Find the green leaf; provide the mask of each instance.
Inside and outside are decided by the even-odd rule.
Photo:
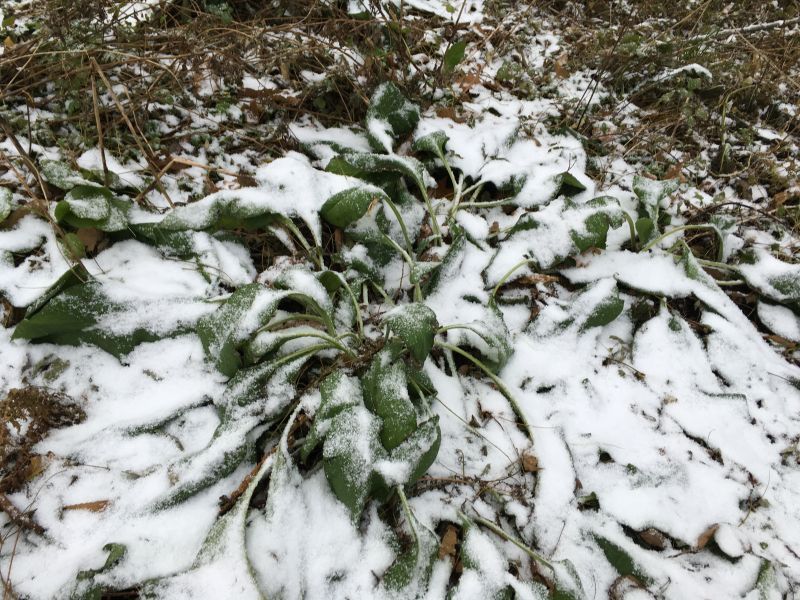
[[[331,419],[330,427],[323,446],[323,466],[326,477],[335,495],[349,510],[353,521],[357,521],[362,511],[373,484],[373,464],[385,456],[385,452],[379,440],[380,420],[363,406],[355,406],[343,410]]]
[[[636,230],[640,244],[645,245],[647,241],[655,238],[654,234],[656,230],[654,222],[648,217],[642,217],[637,220],[635,224]]]
[[[0,224],[7,218],[11,211],[12,203],[12,192],[8,189],[0,186]]]
[[[126,555],[127,549],[125,545],[116,543],[110,543],[103,546],[103,551],[108,553],[106,560],[101,568],[79,571],[77,575],[77,579],[80,580],[90,579],[96,575],[107,571],[117,565],[124,557]]]
[[[69,345],[92,344],[97,346],[117,357],[128,354],[139,344],[186,332],[189,327],[177,325],[173,332],[151,332],[144,326],[123,334],[104,330],[97,327],[99,320],[114,321],[117,314],[121,319],[131,310],[130,306],[113,302],[107,298],[98,282],[94,281],[67,286],[75,282],[76,276],[69,276],[56,283],[62,290],[57,291],[51,296],[47,293],[48,301],[38,303],[25,319],[17,325],[12,339],[27,339],[37,342]]]
[[[364,402],[368,409],[381,418],[380,439],[386,449],[391,450],[401,444],[417,427],[416,412],[409,396],[404,364],[392,357],[393,351],[383,350],[375,356],[369,368],[362,378],[362,386]]]
[[[656,181],[636,175],[633,180],[633,190],[639,201],[638,212],[638,217],[649,219],[652,224],[652,230],[644,223],[644,229],[640,231],[637,224],[637,232],[640,237],[640,242],[644,244],[655,238],[658,234],[658,225],[662,200],[677,190],[679,183],[677,179],[662,181]],[[648,238],[642,238],[642,234],[650,232]]]
[[[63,200],[57,203],[54,212],[55,217],[58,222],[65,222],[75,227],[93,227],[103,231],[111,232],[125,230],[128,225],[127,215],[129,208],[129,203],[114,197],[111,191],[106,188],[92,185],[76,185],[68,192]]]
[[[394,595],[404,590],[408,593],[403,596],[416,597],[426,589],[438,551],[438,540],[427,528],[418,524],[414,529],[416,536],[411,547],[397,557],[395,561],[383,575],[382,583],[389,592]],[[413,590],[420,593],[414,595]]]
[[[603,552],[609,562],[621,576],[632,576],[639,580],[643,585],[651,585],[652,579],[640,569],[631,556],[621,547],[600,535],[594,534],[593,536],[596,542]]]
[[[344,228],[364,215],[372,204],[378,202],[382,202],[388,197],[382,190],[362,188],[350,188],[334,195],[327,200],[320,209],[320,216],[329,223],[340,228]]]
[[[438,328],[438,323],[435,313],[428,307],[421,303],[412,303],[399,306],[387,313],[384,319],[390,330],[403,341],[414,359],[422,365],[433,347],[434,337]]]
[[[558,187],[558,191],[556,195],[573,196],[587,189],[585,185],[572,174],[566,171],[556,176]]]
[[[482,362],[495,374],[499,373],[508,361],[513,353],[513,347],[511,343],[511,337],[500,310],[493,302],[486,309],[483,318],[463,325],[459,327],[448,330],[448,339],[457,346],[474,348],[483,358]]]
[[[366,117],[368,137],[371,145],[377,150],[383,152],[391,152],[393,143],[400,136],[407,135],[415,128],[420,118],[419,108],[407,100],[393,83],[387,82],[379,86],[371,98]]]
[[[443,70],[446,74],[452,72],[455,68],[463,59],[465,55],[466,42],[462,40],[452,44],[451,44],[444,54],[443,61]]]
[[[215,365],[219,371],[230,377],[235,375],[242,363],[241,358],[236,350],[235,332],[239,322],[249,309],[261,288],[259,284],[252,283],[238,288],[224,304],[212,314],[200,320],[198,324],[197,331],[207,356],[215,360]],[[277,306],[277,301],[273,307]]]
[[[71,232],[65,234],[62,241],[67,255],[75,261],[82,259],[86,256],[85,248],[83,243],[76,234]]]
[[[388,174],[406,176],[416,183],[418,187],[424,187],[424,167],[420,162],[412,157],[403,157],[395,155],[389,156],[380,154],[364,153],[354,153],[334,157],[326,167],[327,171],[337,174],[356,177],[369,181],[378,183],[375,178],[375,174]]]
[[[42,160],[40,163],[40,173],[47,183],[66,191],[71,189],[77,185],[91,185],[92,182],[83,177],[81,173],[71,167],[66,163],[62,161],[48,160]]]
[[[340,370],[325,378],[320,385],[321,401],[308,435],[301,450],[301,456],[305,461],[310,454],[324,438],[324,434],[330,426],[332,419],[340,413],[346,410],[361,406],[363,402],[361,389],[358,379],[344,375]]]
[[[438,422],[438,415],[421,424],[398,446],[390,451],[390,461],[397,463],[405,463],[408,475],[403,484],[408,485],[412,484],[426,473],[437,457],[441,442],[441,433]]]
[[[621,313],[624,307],[624,301],[616,294],[605,298],[594,307],[592,311],[581,326],[581,330],[586,330],[590,328],[604,326],[615,320]]]
[[[444,150],[448,140],[448,136],[442,131],[434,131],[434,132],[418,138],[412,143],[412,150],[416,152],[428,152],[440,157],[444,155]]]

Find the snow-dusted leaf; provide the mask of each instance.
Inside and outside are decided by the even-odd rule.
[[[473,321],[448,330],[448,340],[458,346],[473,348],[482,356],[482,362],[496,375],[505,365],[513,353],[511,336],[506,325],[501,312],[496,305],[490,304],[484,311],[483,319]]]
[[[461,40],[452,44],[444,53],[442,66],[445,73],[449,73],[453,71],[458,64],[463,60],[465,54],[466,44],[465,40]]]
[[[410,133],[416,126],[420,118],[419,108],[414,104],[408,101],[394,84],[389,81],[380,85],[376,90],[371,99],[366,118],[366,126],[370,144],[377,150],[383,152],[391,152],[394,144],[398,137]]]
[[[367,181],[376,181],[374,177],[387,174],[391,175],[408,177],[419,187],[424,186],[425,178],[424,166],[415,158],[405,156],[359,153],[340,155],[334,158],[327,164],[326,171],[333,173],[348,176],[358,177]]]
[[[92,185],[92,182],[83,177],[81,173],[71,167],[66,163],[62,161],[50,160],[42,160],[40,163],[40,172],[45,181],[54,186],[63,190],[69,190],[78,185]]]
[[[329,429],[323,445],[323,464],[325,473],[332,490],[338,499],[349,509],[352,518],[355,522],[360,515],[373,485],[374,474],[373,470],[374,464],[385,456],[385,451],[379,439],[380,420],[363,406],[352,406],[340,412],[331,419]]]
[[[763,250],[752,250],[742,255],[738,270],[749,286],[761,294],[763,298],[783,304],[800,313],[800,265],[785,262],[778,259],[768,252]]]
[[[640,242],[644,244],[655,238],[658,233],[658,225],[662,201],[671,194],[677,190],[679,183],[677,179],[662,181],[657,181],[636,175],[633,180],[633,190],[638,199],[638,215],[641,222],[637,222],[637,232],[640,238]]]
[[[314,420],[301,450],[301,455],[305,461],[308,456],[324,438],[331,425],[331,420],[341,412],[348,409],[363,405],[361,386],[357,378],[345,375],[341,371],[337,371],[326,378],[320,385],[321,403],[314,416]]]
[[[126,319],[127,313],[142,309],[142,305],[135,307],[113,301],[106,296],[100,283],[92,281],[86,283],[79,283],[60,291],[29,316],[17,325],[13,335],[13,339],[26,339],[38,342],[68,345],[93,344],[117,357],[128,354],[139,344],[190,331],[188,324],[175,323],[172,331],[157,331],[149,328],[146,318],[122,331],[113,327],[103,327],[101,321],[110,325],[119,320]]]
[[[223,305],[210,315],[200,320],[197,331],[208,357],[214,360],[217,369],[231,378],[243,364],[238,348],[256,329],[267,322],[275,312],[282,295],[266,289],[261,284],[253,283],[238,288]]]
[[[398,353],[393,349],[385,349],[376,355],[367,371],[362,378],[362,386],[365,406],[381,419],[380,439],[386,449],[391,450],[401,444],[417,427],[416,411],[410,399],[405,369],[403,363],[397,359]]]
[[[424,362],[433,346],[434,337],[438,328],[438,323],[435,313],[428,307],[421,303],[412,303],[399,306],[387,313],[384,319],[390,330],[402,340],[415,360],[420,364]]]
[[[446,133],[442,131],[435,131],[431,133],[420,137],[415,140],[412,145],[412,150],[416,152],[428,152],[437,156],[443,156],[445,147],[448,141],[448,137]]]
[[[96,598],[101,598],[104,590],[103,586],[94,582],[95,577],[109,571],[115,567],[123,560],[127,553],[127,548],[124,544],[114,543],[108,543],[101,548],[108,554],[104,564],[99,568],[80,571],[77,573],[75,589],[72,592],[71,597],[92,600]]]
[[[12,194],[10,190],[4,187],[0,187],[0,224],[7,218],[11,211],[12,203]]]
[[[558,188],[558,195],[571,196],[575,195],[586,190],[587,188],[576,176],[569,172],[566,171],[556,176],[556,180]]]
[[[427,587],[433,564],[437,556],[438,539],[425,527],[416,524],[415,529],[416,535],[410,548],[399,556],[388,570],[383,574],[382,585],[392,594],[397,594],[402,591],[410,597],[420,597]]]
[[[56,205],[54,215],[59,222],[65,222],[75,227],[93,227],[103,231],[113,232],[124,230],[128,224],[127,214],[129,209],[129,204],[114,197],[111,191],[106,188],[90,185],[77,185],[68,192],[63,200]]]
[[[383,201],[386,195],[382,190],[359,187],[348,189],[338,193],[327,200],[320,210],[322,218],[336,227],[344,228],[364,215],[372,204]]]
[[[635,578],[644,585],[649,585],[653,580],[644,572],[627,551],[608,539],[598,534],[593,534],[594,539],[603,552],[608,561],[622,577],[631,576]]]
[[[388,483],[410,485],[426,473],[437,457],[441,441],[441,433],[438,422],[438,416],[435,416],[421,424],[399,445],[390,451],[387,467],[384,476]]]

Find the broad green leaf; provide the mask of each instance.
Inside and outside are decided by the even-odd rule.
[[[66,163],[62,161],[50,160],[42,160],[40,163],[40,173],[47,183],[66,191],[71,189],[77,185],[92,185],[92,182],[83,177],[80,172],[72,168]]]
[[[127,549],[125,545],[116,543],[110,543],[103,546],[103,551],[108,553],[106,560],[102,567],[95,569],[86,570],[78,572],[77,577],[78,580],[82,580],[91,578],[98,574],[109,570],[118,564],[124,557],[126,555]]]
[[[580,215],[588,213],[583,220],[583,229],[573,228],[571,232],[572,239],[579,251],[583,252],[592,247],[601,249],[605,248],[609,228],[617,228],[623,224],[624,218],[618,200],[612,197],[605,196],[595,198],[583,204],[575,204],[569,200],[565,204],[565,218],[571,218],[571,215]]]
[[[204,230],[263,229],[273,225],[279,224],[288,217],[272,210],[266,204],[242,203],[233,193],[226,192],[215,194],[195,203],[177,207],[168,212],[159,224],[159,228],[165,231],[185,231],[190,230],[199,231]]]
[[[93,344],[117,357],[127,354],[140,344],[187,332],[189,326],[176,323],[175,329],[169,332],[155,332],[148,330],[144,323],[126,334],[97,327],[99,321],[114,322],[117,315],[123,320],[128,312],[135,309],[130,305],[114,303],[106,297],[100,284],[94,281],[73,285],[51,297],[46,303],[37,304],[34,311],[21,322],[17,326],[12,337],[16,339],[27,339],[38,342],[68,345]]]
[[[555,177],[558,186],[556,195],[573,196],[587,189],[585,185],[571,173],[566,171]]]
[[[494,303],[490,303],[485,312],[483,318],[448,330],[447,334],[450,341],[457,346],[474,348],[482,357],[482,361],[493,373],[498,374],[506,364],[513,353],[513,347],[511,343],[511,337],[500,310]]]
[[[80,260],[86,256],[86,250],[83,243],[75,233],[70,232],[65,234],[62,240],[64,248],[67,256],[76,261]]]
[[[439,546],[438,539],[424,526],[418,524],[413,527],[416,535],[410,548],[398,556],[395,561],[383,575],[382,584],[392,595],[404,591],[408,597],[419,597],[426,590],[434,562],[437,556]]]
[[[390,452],[390,462],[403,464],[407,476],[402,483],[406,485],[412,484],[426,473],[437,457],[441,441],[441,435],[437,415],[422,424],[399,445]]]
[[[412,303],[399,306],[387,313],[384,319],[390,330],[403,341],[414,359],[420,364],[424,362],[433,346],[434,337],[438,328],[438,323],[435,313],[428,307],[421,303]]]
[[[242,364],[239,347],[256,328],[267,323],[275,312],[282,295],[266,289],[261,284],[253,283],[238,288],[219,309],[210,315],[201,319],[198,324],[197,331],[207,356],[213,359],[218,370],[229,377],[234,376]],[[247,328],[242,332],[242,322],[249,313],[251,318]],[[261,296],[260,305],[251,313],[254,303]]]
[[[302,459],[306,460],[310,454],[322,440],[330,426],[333,418],[343,411],[363,405],[362,391],[357,378],[344,375],[341,371],[336,371],[325,379],[320,385],[321,401],[301,451]]]
[[[651,219],[647,217],[642,217],[637,220],[635,224],[636,230],[640,244],[646,244],[648,240],[654,239],[656,229],[655,225]]]
[[[394,359],[386,349],[375,356],[369,368],[362,378],[362,386],[364,402],[368,409],[381,418],[380,439],[386,449],[391,450],[401,444],[417,427],[416,411],[410,399],[404,365],[398,360]]]
[[[354,522],[358,520],[368,497],[373,484],[373,469],[375,462],[385,457],[385,451],[379,440],[380,420],[363,406],[354,406],[340,412],[332,418],[328,432],[323,445],[323,466],[326,477],[335,495],[349,510]]]
[[[449,46],[449,47],[445,52],[443,58],[443,69],[445,73],[449,73],[453,71],[458,64],[462,61],[465,55],[466,43],[465,41],[461,40]]]
[[[327,172],[360,178],[364,180],[377,183],[375,175],[385,174],[407,176],[419,187],[424,187],[424,166],[416,159],[411,157],[365,153],[352,153],[354,154],[340,155],[333,158],[326,167]]]
[[[407,100],[393,83],[387,82],[379,86],[371,98],[366,117],[366,128],[370,144],[377,150],[383,152],[391,152],[394,143],[398,138],[411,132],[416,126],[420,118],[419,108]]]
[[[11,211],[12,201],[12,194],[10,190],[4,187],[0,187],[0,224],[7,218]]]
[[[595,541],[601,549],[609,562],[621,576],[632,576],[639,580],[642,584],[647,585],[652,584],[652,579],[645,573],[641,569],[635,562],[629,553],[616,544],[604,537],[594,534],[593,537]]]
[[[338,193],[327,200],[320,209],[320,216],[326,221],[337,227],[344,228],[364,215],[373,203],[382,202],[387,196],[382,190],[376,189],[351,188]]]
[[[575,298],[570,309],[570,316],[561,325],[565,327],[576,323],[580,331],[585,331],[591,328],[604,326],[616,319],[621,313],[624,307],[624,302],[619,296],[616,283],[613,279],[602,279],[591,285],[584,290]]]
[[[70,597],[74,600],[102,600],[107,587],[93,582],[96,576],[111,570],[123,560],[127,552],[127,546],[117,543],[109,543],[103,546],[103,551],[108,553],[105,563],[99,568],[79,571],[76,576],[76,585]]]
[[[662,200],[677,190],[679,183],[677,179],[662,181],[656,181],[636,175],[633,180],[633,190],[639,201],[638,214],[639,218],[648,218],[653,226],[650,230],[645,223],[643,231],[637,229],[641,243],[647,243],[656,237],[658,233],[658,225]],[[642,233],[646,233],[650,232],[648,238],[641,238]]]
[[[129,209],[129,203],[114,197],[111,191],[106,188],[90,185],[77,185],[68,192],[63,200],[57,203],[54,212],[55,218],[60,222],[65,222],[75,227],[92,227],[109,232],[121,231],[127,228],[128,224],[127,214]]]
[[[412,150],[416,152],[428,152],[440,157],[444,155],[444,150],[448,140],[448,136],[442,131],[434,131],[434,132],[418,138],[412,143]]]
[[[757,291],[763,298],[783,304],[800,314],[800,266],[780,260],[765,250],[752,250],[741,255],[738,271],[749,287]]]

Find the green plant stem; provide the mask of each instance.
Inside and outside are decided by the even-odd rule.
[[[623,209],[622,213],[629,227],[630,238],[631,242],[631,248],[633,251],[637,251],[638,244],[637,241],[637,235],[634,222],[630,215],[625,211]]]
[[[411,271],[409,275],[411,277],[415,269],[416,264],[413,258],[396,242],[387,235],[383,234],[384,238],[392,244],[398,252],[400,252],[404,259],[408,264]],[[421,289],[419,283],[415,283],[413,292],[415,301],[420,302],[422,299]]]
[[[431,225],[435,235],[440,241],[442,238],[442,234],[437,220],[436,215],[424,184],[421,179],[417,180],[418,187],[422,196],[431,220]]]
[[[323,268],[323,262],[319,254],[317,246],[311,247],[298,228],[289,218],[283,220],[286,227],[298,240],[306,252],[320,270]]]
[[[706,267],[729,271],[739,274],[740,273],[739,269],[735,266],[726,264],[721,262],[711,261],[703,259],[695,258],[700,265]]]
[[[285,337],[285,341],[289,341],[306,337],[311,338],[317,338],[328,342],[352,358],[356,357],[354,353],[340,342],[340,340],[321,332],[304,331],[293,334],[290,334]],[[351,332],[348,333],[351,335],[356,335]],[[340,337],[347,337],[346,335]]]
[[[313,321],[325,324],[325,320],[317,315],[303,313],[301,314],[293,314],[291,316],[275,321],[273,321],[257,330],[256,334],[264,331],[273,331],[280,328],[279,326],[289,322],[300,320]]]
[[[474,517],[469,517],[461,511],[458,512],[459,517],[466,521],[472,521],[487,528],[497,535],[510,542],[519,548],[534,560],[546,566],[555,574],[555,569],[551,563],[541,555],[532,550],[520,541],[507,533],[501,528],[494,523],[488,520],[478,516]]]
[[[698,225],[685,225],[669,230],[656,238],[644,246],[640,251],[645,252],[651,249],[666,238],[681,231],[702,230],[710,230],[714,232],[717,238],[719,247],[718,250],[718,260],[722,259],[723,246],[724,240],[718,228],[712,225],[702,224]]]
[[[411,529],[415,541],[418,546],[419,543],[419,536],[414,523],[414,518],[402,485],[397,485],[395,489],[401,502],[405,515]]]
[[[304,348],[275,360],[273,364],[274,367],[279,367],[296,359],[327,349],[341,349],[341,346],[337,344],[333,345],[329,343],[318,344]]]
[[[534,259],[525,259],[516,264],[507,272],[503,275],[493,289],[490,296],[493,301],[499,289],[507,280],[511,275],[519,269],[531,263],[535,263]]]
[[[350,286],[343,276],[341,276],[342,282],[351,300],[355,313],[357,324],[359,340],[364,338],[364,330],[362,314],[357,298],[355,294]]]
[[[452,344],[436,340],[435,343],[438,347],[452,351],[466,358],[482,370],[494,383],[500,392],[509,402],[514,412],[522,423],[532,443],[534,438],[532,429],[520,406],[510,391],[505,385],[500,378],[495,375],[485,364],[470,353]]]
[[[409,254],[413,254],[413,245],[409,235],[404,221],[401,216],[399,210],[393,201],[388,196],[383,200],[390,208],[394,214],[400,227]]]
[[[438,157],[442,162],[446,171],[447,172],[453,187],[454,193],[458,192],[460,196],[460,185],[457,184],[456,179],[453,172],[451,167],[443,151],[437,151],[436,153]]]

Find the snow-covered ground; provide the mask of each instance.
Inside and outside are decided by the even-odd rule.
[[[22,210],[24,190],[0,196],[0,288],[5,320],[28,306],[26,320],[0,331],[0,392],[36,386],[69,398],[86,414],[79,423],[53,428],[33,449],[38,466],[25,483],[4,496],[17,510],[2,513],[1,571],[17,598],[100,598],[101,591],[130,589],[158,598],[709,598],[790,598],[800,583],[800,367],[779,345],[800,341],[800,268],[770,253],[795,243],[790,234],[721,220],[689,221],[685,211],[720,201],[685,183],[651,180],[620,156],[606,157],[603,182],[587,176],[587,155],[579,138],[543,124],[594,84],[588,73],[572,74],[553,98],[521,98],[485,85],[505,63],[467,45],[465,70],[480,64],[481,76],[461,85],[468,95],[457,118],[396,101],[381,87],[362,126],[327,128],[306,116],[288,127],[299,148],[273,160],[260,159],[246,185],[226,173],[215,193],[201,194],[208,149],[185,145],[187,187],[172,172],[135,202],[149,178],[146,165],[86,150],[73,164],[43,162],[45,177],[65,198],[46,213]],[[559,51],[559,37],[550,31],[531,40],[526,59],[534,70]],[[102,238],[87,258],[73,260],[64,233],[76,231],[85,247],[89,229]],[[235,173],[255,160],[248,150],[218,155],[216,167]],[[447,1],[403,3],[450,20],[459,18]],[[396,445],[386,437],[410,405],[411,431]],[[270,239],[266,264],[259,263],[244,229]],[[459,21],[479,28],[484,21],[483,2],[474,1]],[[757,317],[734,300],[730,291],[754,294]],[[697,253],[697,232],[707,232],[716,259]],[[9,449],[31,423],[8,422]],[[333,371],[345,376],[331,391],[320,384]],[[55,147],[37,149],[43,159],[65,160]],[[106,188],[98,183],[104,164],[117,179]],[[28,513],[40,530],[22,526],[19,512]],[[10,157],[20,154],[10,138],[0,146]],[[751,203],[727,188],[725,201]],[[219,116],[193,115],[195,126]],[[396,402],[384,411],[374,397]],[[432,447],[430,466],[420,456]]]

